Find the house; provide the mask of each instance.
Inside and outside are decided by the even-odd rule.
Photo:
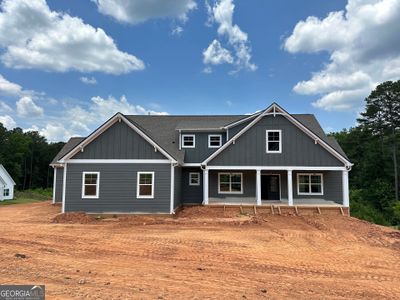
[[[125,115],[118,113],[85,138],[71,138],[50,164],[54,169],[54,188],[53,202],[62,202],[62,212],[81,211],[95,213],[174,213],[177,208],[186,204],[208,205],[217,204],[246,204],[259,205],[279,203],[291,206],[307,204],[349,206],[348,175],[352,165],[339,145],[333,138],[326,136],[315,117],[310,114],[290,114],[274,102],[266,109],[251,115],[219,116],[157,116]]]
[[[0,164],[0,201],[6,200],[10,200],[14,198],[14,190],[15,182],[2,164]]]

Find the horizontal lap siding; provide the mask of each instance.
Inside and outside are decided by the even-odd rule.
[[[63,176],[64,168],[56,168],[56,177],[55,196],[55,202],[59,203],[62,202],[63,181]]]
[[[66,196],[65,211],[104,212],[154,213],[169,213],[170,209],[170,200],[171,168],[171,164],[69,164],[67,168],[66,189]],[[155,172],[155,176],[154,199],[136,199],[137,172],[138,171],[147,172]],[[88,171],[100,172],[100,187],[98,199],[82,199],[82,172]]]
[[[183,168],[182,171],[182,200],[184,204],[201,204],[203,201],[203,171],[199,168]],[[200,173],[200,185],[198,186],[190,186],[189,183],[189,173],[192,173],[190,172],[196,173]]]
[[[209,165],[218,166],[227,166],[231,165],[240,166],[343,166],[343,164],[319,144],[315,144],[313,139],[308,136],[284,117],[279,115],[275,116],[265,116],[245,133],[236,140],[235,144],[231,144],[221,153],[209,163]],[[276,130],[282,130],[282,153],[266,153],[266,130]]]

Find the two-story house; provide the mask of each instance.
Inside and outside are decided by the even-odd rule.
[[[62,202],[62,212],[80,211],[98,213],[174,213],[177,208],[186,204],[210,205],[215,203],[260,205],[274,203],[289,205],[318,204],[349,206],[348,174],[352,165],[339,145],[333,138],[327,137],[315,117],[310,114],[290,114],[274,102],[266,109],[251,115],[219,116],[149,116],[116,114],[86,138],[71,138],[52,162],[54,169],[54,202]]]

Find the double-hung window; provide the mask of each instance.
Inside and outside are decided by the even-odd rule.
[[[281,153],[282,151],[282,131],[280,130],[267,130],[266,133],[266,153]]]
[[[195,148],[195,135],[184,134],[183,136],[182,134],[182,148]]]
[[[138,172],[137,175],[137,198],[154,198],[154,172]]]
[[[220,148],[222,144],[222,135],[208,135],[208,147],[211,148]]]
[[[189,173],[189,185],[192,186],[199,186],[200,184],[200,173]]]
[[[8,197],[10,194],[10,190],[7,188],[6,187],[3,191],[3,195],[4,197]]]
[[[218,176],[218,191],[220,194],[229,193],[235,194],[239,194],[243,193],[242,174],[243,173],[219,173]]]
[[[98,198],[99,196],[99,187],[100,173],[98,172],[83,172],[82,181],[82,198]]]
[[[298,174],[297,175],[297,185],[298,195],[323,195],[323,175],[319,173],[317,174],[312,174],[300,173]]]

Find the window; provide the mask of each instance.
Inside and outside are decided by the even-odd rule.
[[[220,148],[222,144],[222,136],[220,135],[208,135],[208,147],[211,148]]]
[[[99,181],[100,173],[98,172],[83,172],[82,181],[82,198],[98,198],[99,196]]]
[[[301,173],[297,174],[297,183],[298,195],[323,195],[323,175],[321,174],[299,174]]]
[[[137,183],[137,198],[153,198],[154,196],[154,172],[138,172]]]
[[[266,133],[266,152],[269,153],[281,153],[282,148],[281,134],[281,130],[267,130]]]
[[[189,173],[189,185],[194,186],[199,186],[200,184],[200,173]]]
[[[218,191],[220,194],[225,193],[232,193],[240,194],[243,192],[242,187],[242,173],[219,173],[218,175],[219,183],[219,187]]]
[[[7,188],[6,187],[3,191],[3,195],[4,197],[8,197],[10,194],[10,190]]]
[[[195,148],[195,135],[182,135],[182,148]]]

